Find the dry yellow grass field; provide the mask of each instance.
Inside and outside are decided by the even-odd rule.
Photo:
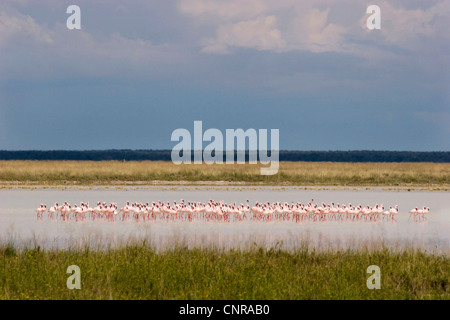
[[[222,164],[176,165],[171,162],[157,161],[131,161],[127,162],[113,161],[0,161],[0,182],[3,186],[12,184],[51,185],[59,184],[70,185],[85,185],[160,184],[165,182],[204,183],[213,183],[220,181],[226,184],[272,185],[321,186],[405,186],[442,187],[447,188],[450,184],[450,163],[352,163],[330,162],[280,162],[280,167],[277,175],[267,176],[260,175],[260,165],[240,164]]]

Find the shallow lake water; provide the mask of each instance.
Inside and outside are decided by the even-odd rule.
[[[77,190],[39,189],[34,190],[18,189],[0,191],[0,243],[6,243],[12,241],[18,246],[38,246],[56,249],[88,246],[104,249],[130,243],[144,241],[158,250],[180,245],[193,247],[239,248],[243,249],[262,246],[268,248],[276,247],[288,250],[304,245],[313,246],[317,248],[341,248],[378,247],[385,246],[395,249],[402,249],[408,247],[421,248],[428,251],[449,254],[450,212],[450,193],[442,191],[387,191],[380,189],[346,189],[309,190],[293,187],[238,187],[233,188],[219,187],[170,187],[147,188]],[[385,209],[398,204],[400,210],[396,218],[397,222],[386,221],[368,222],[306,221],[302,222],[288,221],[252,221],[218,222],[196,220],[192,222],[184,221],[141,221],[137,222],[133,220],[108,222],[103,220],[67,221],[45,219],[37,221],[35,210],[41,203],[46,203],[48,208],[56,202],[61,203],[66,201],[72,204],[88,201],[92,205],[98,202],[116,202],[120,208],[127,202],[180,201],[179,200],[208,202],[210,198],[217,201],[223,200],[227,203],[245,203],[248,198],[252,206],[256,202],[299,202],[306,203],[313,199],[317,204],[334,202],[339,204],[367,205],[384,204]],[[431,208],[426,221],[416,222],[410,219],[409,210],[415,207],[427,206]]]

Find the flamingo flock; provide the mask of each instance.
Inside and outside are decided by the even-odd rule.
[[[414,221],[422,221],[427,219],[427,216],[430,210],[430,208],[425,206],[423,206],[422,209],[418,209],[418,207],[416,207],[409,212],[410,214],[408,221],[413,217]]]
[[[201,219],[207,221],[220,221],[225,222],[249,220],[262,221],[293,221],[297,222],[310,221],[316,222],[325,221],[374,221],[388,221],[397,222],[394,217],[399,213],[398,205],[392,206],[385,210],[384,205],[365,206],[359,205],[332,203],[328,204],[324,203],[320,204],[314,203],[314,199],[307,203],[256,202],[252,207],[247,199],[246,204],[226,203],[222,201],[217,201],[210,199],[207,203],[186,201],[182,200],[178,203],[174,200],[173,203],[160,201],[143,203],[127,201],[120,209],[116,203],[97,202],[96,207],[91,207],[88,201],[79,204],[70,205],[67,201],[60,205],[56,203],[51,207],[47,209],[46,204],[41,204],[36,210],[38,220],[43,219],[46,212],[49,219],[57,219],[65,221],[73,220],[80,221],[88,219],[94,220],[99,219],[110,221],[133,219],[137,221],[154,221],[158,220],[173,221],[177,220],[190,221]],[[425,220],[429,210],[428,206],[420,210],[416,208],[410,211],[410,218],[414,216],[414,221],[420,221]]]

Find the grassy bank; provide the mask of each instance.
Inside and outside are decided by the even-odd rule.
[[[155,161],[130,162],[108,161],[95,162],[91,161],[0,161],[0,185],[19,184],[64,185],[97,185],[120,184],[147,184],[182,181],[190,183],[222,181],[229,184],[238,183],[261,185],[285,185],[360,186],[413,186],[427,187],[440,186],[446,188],[450,187],[450,163],[370,163],[306,162],[281,162],[277,175],[265,176],[260,174],[260,165],[217,164],[211,165],[175,165],[171,162]]]
[[[347,251],[318,251],[302,248],[292,253],[273,249],[269,250],[257,249],[242,251],[227,251],[178,248],[158,254],[147,246],[130,246],[106,251],[78,250],[45,251],[36,248],[17,251],[13,246],[3,245],[0,249],[0,299],[236,299],[450,299],[449,274],[450,266],[448,257],[427,254],[417,250],[391,251],[387,249]],[[65,271],[69,265],[78,265],[81,271],[81,290],[68,290],[65,283],[70,275]],[[381,290],[369,290],[365,284],[369,276],[366,272],[369,265],[379,265],[381,272]]]

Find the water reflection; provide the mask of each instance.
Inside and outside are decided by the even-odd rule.
[[[334,190],[318,191],[293,188],[269,188],[229,190],[225,188],[203,188],[195,187],[172,190],[47,190],[0,190],[0,238],[2,242],[13,241],[20,246],[39,246],[49,248],[83,247],[87,245],[94,248],[105,249],[129,243],[144,241],[160,251],[178,245],[186,246],[190,248],[199,247],[235,248],[246,249],[254,246],[275,247],[289,250],[304,245],[312,246],[316,248],[375,248],[383,246],[400,249],[407,247],[420,248],[435,252],[449,253],[450,211],[450,198],[448,192],[404,191],[362,190]],[[399,205],[398,224],[385,221],[370,222],[302,221],[251,221],[219,222],[196,220],[191,222],[181,221],[120,221],[110,222],[102,220],[90,221],[60,221],[45,219],[37,221],[34,209],[41,203],[52,204],[56,201],[61,202],[79,203],[83,201],[94,203],[98,201],[113,202],[123,205],[126,201],[139,202],[184,200],[206,202],[211,199],[242,203],[248,199],[252,205],[255,201],[308,202],[313,198],[317,202],[367,204],[383,203],[386,207]],[[419,223],[408,221],[410,208],[424,205],[431,208],[428,221]]]

